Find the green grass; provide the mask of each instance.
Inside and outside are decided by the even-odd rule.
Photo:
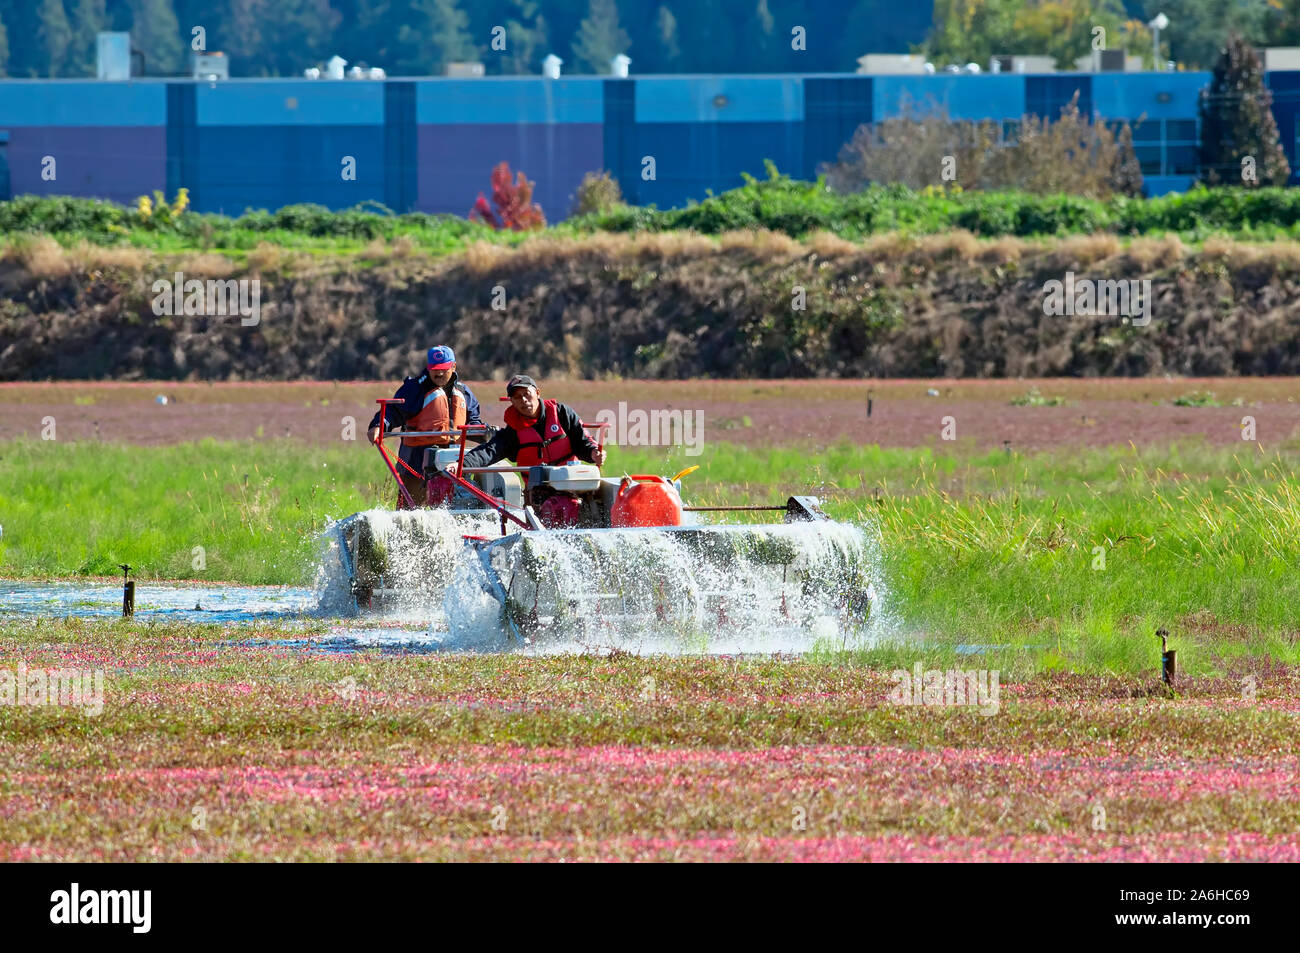
[[[1218,407],[1223,405],[1217,398],[1214,392],[1208,391],[1193,391],[1193,392],[1181,395],[1173,399],[1171,403],[1176,406],[1187,407]]]
[[[387,490],[377,456],[353,444],[311,450],[286,442],[217,443],[209,439],[193,444],[151,448],[84,442],[78,444],[23,440],[0,444],[0,505],[5,533],[0,540],[0,573],[27,576],[115,574],[121,562],[134,566],[140,579],[177,578],[240,581],[250,583],[297,583],[307,581],[316,549],[315,532],[330,517],[339,518],[380,501]],[[200,546],[206,569],[194,569]]]
[[[927,189],[917,193],[901,186],[874,186],[849,196],[832,193],[822,182],[794,181],[771,166],[766,181],[747,176],[743,185],[676,210],[623,205],[549,226],[547,232],[561,237],[610,232],[691,230],[711,236],[738,229],[768,229],[799,237],[823,230],[853,241],[887,230],[937,235],[961,228],[982,236],[1053,236],[1107,232],[1125,235],[1175,234],[1194,243],[1215,235],[1250,240],[1285,240],[1300,237],[1300,195],[1286,188],[1192,190],[1148,199],[1115,198],[1104,201],[1065,195]],[[48,234],[64,243],[127,244],[166,253],[210,250],[238,256],[264,242],[312,253],[356,253],[374,239],[403,239],[433,254],[450,254],[477,240],[517,244],[530,233],[497,231],[455,215],[395,214],[375,202],[336,212],[314,204],[291,205],[276,211],[248,210],[238,217],[194,213],[141,215],[138,210],[95,199],[21,196],[0,204],[0,232],[10,235]],[[465,195],[466,215],[475,196]]]
[[[818,494],[832,517],[859,522],[880,535],[888,608],[900,631],[922,637],[939,658],[956,661],[959,642],[1008,646],[994,652],[1007,667],[1032,656],[1032,667],[1093,671],[1138,671],[1150,667],[1157,626],[1170,627],[1178,647],[1199,649],[1185,658],[1190,671],[1221,672],[1252,656],[1300,662],[1294,606],[1300,603],[1300,481],[1290,461],[1245,447],[1238,453],[1196,445],[1138,452],[1120,448],[1021,455],[839,445],[811,460],[797,447],[761,449],[715,444],[700,458],[657,450],[613,448],[605,472],[674,472],[699,462],[703,469],[683,478],[685,496],[695,503],[779,503],[793,493]],[[138,567],[139,578],[223,579],[255,583],[307,583],[315,564],[316,535],[326,518],[390,503],[394,494],[374,453],[356,444],[310,449],[282,442],[213,443],[153,448],[22,440],[0,446],[0,570],[7,575],[114,574],[122,562]],[[884,647],[867,655],[874,665],[906,662]],[[196,546],[204,547],[206,570],[192,568]]]

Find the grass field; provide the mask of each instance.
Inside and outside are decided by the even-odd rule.
[[[811,462],[801,449],[714,445],[701,471],[686,478],[692,500],[701,503],[781,502],[791,493],[823,496],[831,516],[861,523],[881,538],[889,608],[896,613],[905,634],[951,645],[965,642],[1050,646],[1031,655],[1043,665],[1073,670],[1138,672],[1149,666],[1155,629],[1164,625],[1177,640],[1205,643],[1210,650],[1187,655],[1188,670],[1219,674],[1241,656],[1268,656],[1294,663],[1299,657],[1294,607],[1300,600],[1295,540],[1300,530],[1300,480],[1286,459],[1245,444],[1237,451],[1199,446],[1140,452],[1132,448],[1016,454],[894,449],[841,445]],[[120,562],[133,565],[140,579],[192,579],[306,585],[314,578],[318,533],[328,519],[391,502],[392,492],[371,456],[352,445],[305,449],[282,442],[201,443],[147,449],[106,444],[84,453],[50,441],[12,441],[0,449],[0,505],[5,513],[0,565],[9,576],[116,575]],[[696,461],[677,451],[612,449],[608,471],[671,473]]]
[[[931,439],[909,446],[711,441],[700,458],[678,450],[612,448],[606,472],[669,472],[702,463],[684,482],[694,502],[773,502],[795,492],[821,495],[831,516],[860,523],[881,540],[889,639],[796,657],[666,657],[597,652],[556,656],[334,653],[300,643],[331,628],[329,620],[230,628],[158,622],[0,617],[0,699],[17,668],[99,670],[105,692],[98,715],[65,705],[0,706],[0,860],[321,859],[1300,860],[1300,733],[1297,729],[1300,488],[1293,437],[1271,447],[1194,439],[1096,447],[1059,441],[1029,452]],[[15,577],[114,575],[120,561],[136,565],[138,578],[307,584],[315,561],[315,535],[326,519],[392,501],[373,452],[338,440],[336,436],[135,445],[119,441],[12,439],[0,442],[0,574]],[[997,704],[899,704],[896,670],[977,671],[1000,676]],[[1104,382],[1134,413],[1158,399],[1205,428],[1223,408],[1172,403],[1204,387],[1152,381],[1144,398]],[[1025,384],[971,387],[967,404],[1040,421],[1063,408],[1013,405]],[[1268,403],[1255,412],[1266,422],[1288,392],[1279,382],[1223,383],[1220,393]],[[1173,688],[1160,684],[1158,627],[1167,628],[1182,674]],[[790,396],[755,387],[746,412],[759,419]],[[1065,381],[1040,392],[1087,402],[1086,385]],[[744,407],[744,396],[721,387],[718,406]]]
[[[1239,679],[1190,678],[1170,694],[1149,676],[1081,676],[1057,672],[1006,680],[997,713],[890,704],[891,673],[854,657],[790,659],[339,655],[232,646],[221,628],[66,622],[4,625],[0,648],[31,666],[104,670],[103,713],[47,706],[22,708],[0,719],[0,860],[375,859],[1300,860],[1296,670],[1274,665],[1246,690]],[[918,646],[908,656],[929,666],[937,660]]]

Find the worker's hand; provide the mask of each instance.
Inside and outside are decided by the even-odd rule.
[[[459,462],[453,461],[444,466],[444,472],[453,477],[458,475],[460,467]]]
[[[604,464],[606,457],[606,452],[603,447],[599,447],[593,451],[593,461],[595,465],[600,466]]]
[[[368,439],[373,444],[377,444],[380,432],[380,427],[374,426],[368,432]]]

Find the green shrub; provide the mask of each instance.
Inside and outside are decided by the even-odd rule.
[[[1051,236],[1113,232],[1125,235],[1177,233],[1195,242],[1216,234],[1282,239],[1300,237],[1300,189],[1270,187],[1251,190],[1197,187],[1185,193],[1145,199],[1118,196],[1103,200],[1060,194],[1036,195],[1019,191],[977,191],[932,187],[916,191],[901,185],[874,185],[847,195],[832,193],[821,177],[815,182],[793,180],[770,167],[767,180],[746,176],[739,187],[677,209],[615,204],[593,209],[550,228],[563,234],[691,229],[707,235],[742,229],[768,229],[799,237],[823,230],[851,240],[891,229],[930,235],[962,228],[980,236]],[[132,243],[170,249],[193,246],[250,249],[265,240],[284,245],[359,243],[407,235],[418,247],[450,252],[477,238],[509,242],[519,240],[456,216],[415,213],[397,215],[375,202],[339,211],[312,204],[289,205],[274,212],[250,209],[237,217],[192,212],[142,217],[139,210],[95,199],[27,196],[0,203],[0,231],[7,233],[45,233],[65,243],[81,239],[100,244]]]

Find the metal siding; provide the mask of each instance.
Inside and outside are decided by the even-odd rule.
[[[918,106],[944,104],[953,118],[1015,119],[1028,112],[1053,117],[1078,88],[1081,108],[1108,118],[1196,119],[1199,90],[1210,81],[1209,73],[754,77],[522,78],[372,82],[287,80],[210,83],[166,82],[0,81],[0,133],[8,131],[12,193],[96,195],[127,203],[156,189],[189,188],[195,208],[239,214],[246,206],[275,208],[307,200],[339,209],[370,198],[401,211],[411,207],[465,215],[479,191],[488,192],[490,168],[504,159],[537,182],[537,199],[553,222],[565,217],[582,174],[606,167],[617,177],[629,201],[669,207],[738,185],[741,171],[763,177],[763,159],[771,157],[782,171],[811,178],[862,123],[897,115],[905,93]],[[1300,72],[1267,73],[1282,144],[1300,181],[1295,139],[1300,118]],[[1187,187],[1188,176],[1151,176],[1146,180],[1152,193]],[[59,160],[57,181],[40,180],[40,159],[47,154]],[[358,181],[345,183],[339,175],[344,154],[358,159]],[[643,155],[656,156],[657,181],[640,180]]]
[[[822,163],[835,161],[841,147],[851,139],[855,130],[862,124],[871,123],[873,118],[873,78],[868,76],[839,78],[809,78],[804,81],[803,161],[801,175],[808,180],[816,179],[818,165]]]
[[[1021,74],[991,74],[971,75],[938,74],[932,75],[873,76],[872,114],[877,121],[902,115],[904,103],[910,102],[913,111],[925,111],[937,108],[946,108],[949,118],[966,120],[985,119],[1020,119],[1026,111],[1025,82],[1027,77]]]
[[[196,83],[196,117],[199,126],[301,126],[382,125],[384,114],[384,82],[364,80],[302,80],[246,81],[232,80],[215,83]]]
[[[168,83],[167,88],[167,195],[174,196],[180,187],[188,188],[190,203],[198,208],[201,190],[197,164],[198,150],[195,86],[191,83]]]
[[[802,160],[802,145],[797,136],[800,123],[683,123],[638,124],[636,130],[637,154],[654,156],[656,160],[656,179],[638,182],[641,202],[662,208],[683,206],[690,200],[703,200],[710,189],[716,193],[742,185],[741,171],[761,178],[766,176],[763,160],[770,157],[780,169],[796,169]]]
[[[1159,196],[1172,192],[1182,192],[1188,190],[1195,182],[1195,176],[1144,176],[1144,194],[1149,197]]]
[[[603,82],[604,100],[602,139],[604,166],[619,183],[624,200],[632,204],[640,204],[639,192],[641,167],[640,157],[634,154],[635,100],[636,79],[609,79]]]
[[[1148,119],[1172,118],[1177,119],[1194,118],[1197,114],[1198,99],[1201,89],[1209,84],[1211,73],[1152,72],[1136,74],[1104,73],[1092,76],[1091,106],[1101,117],[1119,119],[1136,119],[1144,113]],[[1167,95],[1169,101],[1161,103],[1160,98]]]
[[[802,81],[799,77],[717,76],[700,76],[680,77],[648,76],[639,77],[635,92],[637,122],[644,123],[715,122],[730,123],[777,122],[798,122],[804,119]],[[725,97],[725,106],[714,105],[717,96]]]
[[[529,124],[556,123],[600,123],[603,119],[603,80],[597,77],[547,79],[543,77],[485,78],[478,79],[441,79],[421,80],[416,83],[416,122],[421,125],[438,124],[457,125],[474,124],[497,125],[510,122]]]
[[[415,210],[418,196],[418,163],[415,112],[415,84],[411,82],[395,82],[385,84],[384,167],[384,204],[399,214]]]
[[[202,127],[198,129],[198,174],[201,184],[199,210],[237,216],[247,208],[276,209],[289,204],[314,203],[338,210],[366,201],[384,201],[383,127],[342,126],[251,126]],[[342,159],[349,154],[356,159],[356,181],[342,180]]]
[[[103,127],[109,125],[123,127],[158,127],[166,124],[166,84],[95,81],[0,81],[0,126]]]
[[[10,139],[8,148],[12,194],[70,195],[108,199],[125,204],[134,204],[136,198],[166,187],[166,127],[83,127],[9,127]],[[42,160],[46,155],[55,157],[57,178],[53,181],[42,180]]]
[[[1298,117],[1300,113],[1300,71],[1277,71],[1267,74],[1266,79],[1274,100],[1271,109],[1278,127],[1279,137],[1291,169],[1288,184],[1292,185],[1300,183],[1300,169],[1297,162],[1296,138]]]
[[[466,216],[480,192],[491,201],[490,174],[497,163],[508,161],[513,176],[521,171],[535,184],[534,199],[542,208],[549,223],[567,218],[577,187],[586,172],[599,170],[604,166],[602,125],[598,124],[515,123],[492,126],[474,123],[461,125],[438,124],[418,126],[418,148],[420,175],[418,206],[421,211]]]
[[[1058,74],[1054,75],[1031,75],[1023,77],[1025,85],[1025,113],[1053,120],[1059,118],[1061,109],[1069,103],[1074,96],[1078,94],[1078,109],[1083,116],[1092,115],[1092,82],[1095,74]]]

